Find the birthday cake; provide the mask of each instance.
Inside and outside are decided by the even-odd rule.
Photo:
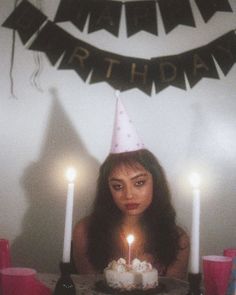
[[[125,259],[121,258],[120,259],[111,261],[108,265],[104,270],[105,280],[108,286],[115,289],[132,291],[130,290],[146,290],[158,287],[158,273],[157,269],[153,268],[151,264],[145,261],[141,261],[136,258],[132,261],[130,265],[127,264]]]

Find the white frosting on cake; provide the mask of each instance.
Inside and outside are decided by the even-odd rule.
[[[141,289],[146,290],[151,288],[155,288],[158,284],[158,274],[157,269],[153,268],[151,264],[145,261],[140,261],[139,259],[135,258],[130,265],[127,264],[125,259],[121,258],[120,259],[111,261],[108,265],[104,270],[105,280],[109,286],[116,289],[127,290]]]

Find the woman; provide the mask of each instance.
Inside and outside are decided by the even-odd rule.
[[[92,214],[79,222],[75,227],[73,235],[73,254],[75,263],[78,273],[85,274],[102,272],[110,261],[122,257],[127,259],[127,243],[126,238],[128,234],[132,233],[136,239],[132,245],[132,257],[151,262],[158,270],[161,275],[184,279],[187,271],[189,252],[189,239],[184,230],[177,226],[175,220],[176,215],[170,201],[170,194],[164,172],[154,155],[146,149],[141,149],[136,151],[113,154],[109,155],[101,167],[98,180],[96,197]]]

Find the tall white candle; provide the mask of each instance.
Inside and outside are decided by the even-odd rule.
[[[127,239],[128,245],[128,265],[132,264],[131,263],[131,246],[134,240],[134,236],[130,234],[131,235],[128,235],[126,239]]]
[[[197,173],[193,173],[190,177],[190,181],[192,186],[193,192],[192,214],[192,222],[191,237],[191,241],[190,262],[190,272],[193,273],[199,273],[199,256],[200,232],[200,188],[199,190],[200,179],[199,175]]]
[[[76,172],[74,168],[70,167],[72,168],[68,168],[66,176],[67,176],[68,182],[68,188],[67,195],[66,208],[65,221],[64,236],[63,253],[62,262],[66,263],[70,263],[71,247],[72,229],[73,211],[74,191],[74,180],[76,176]]]

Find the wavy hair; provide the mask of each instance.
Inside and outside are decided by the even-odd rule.
[[[145,251],[153,255],[156,261],[165,267],[175,261],[179,247],[179,232],[176,223],[176,214],[171,202],[171,197],[164,171],[155,156],[149,150],[144,149],[136,151],[117,154],[110,154],[101,166],[97,184],[96,198],[95,199],[88,229],[88,256],[92,264],[98,271],[102,271],[107,265],[112,258],[112,241],[113,234],[120,225],[122,218],[122,213],[113,200],[108,183],[109,176],[113,169],[122,164],[133,167],[140,163],[146,170],[150,172],[153,178],[153,196],[151,204],[145,211],[142,216],[141,223],[146,235],[146,239],[144,247]]]

